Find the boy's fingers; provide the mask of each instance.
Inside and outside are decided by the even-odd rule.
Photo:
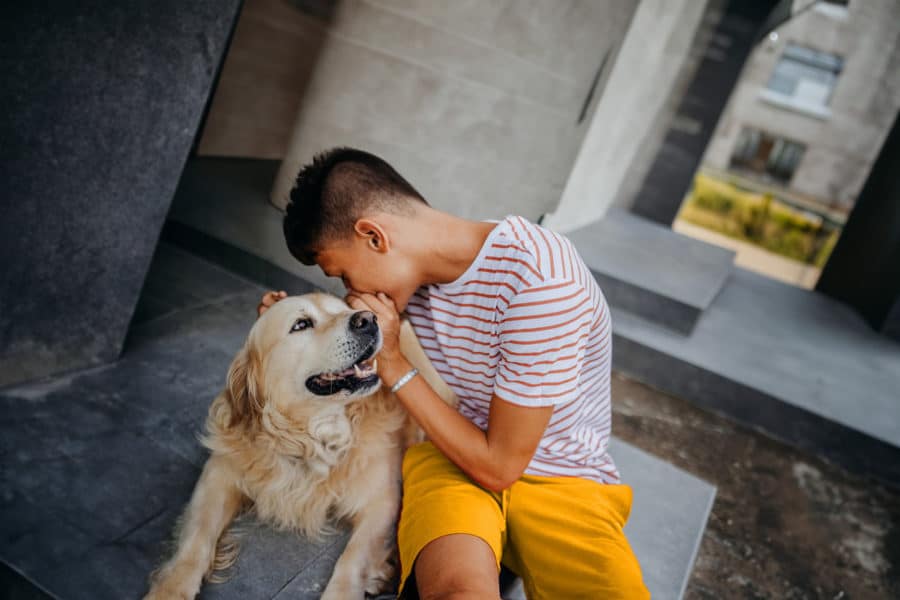
[[[377,314],[379,310],[377,303],[364,297],[352,295],[348,301],[347,299],[348,304],[353,308],[360,310],[367,309]],[[369,296],[371,295],[365,294]]]
[[[395,306],[393,299],[384,292],[378,292],[378,298],[388,306],[394,308]]]
[[[278,292],[274,291],[270,291],[266,292],[257,306],[257,310],[260,314],[279,300],[284,297],[286,297],[286,293],[283,290]]]
[[[377,292],[373,297],[373,301],[380,305],[381,310],[388,313],[396,311],[390,299],[385,293],[381,292]]]

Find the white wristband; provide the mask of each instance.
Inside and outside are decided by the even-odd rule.
[[[402,376],[391,388],[391,392],[394,393],[401,387],[414,377],[418,372],[417,368],[413,367],[413,368]]]

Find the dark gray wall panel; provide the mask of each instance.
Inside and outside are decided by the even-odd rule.
[[[0,30],[0,63],[4,80],[0,92],[0,146],[3,189],[0,228],[0,386],[41,376],[109,362],[118,356],[173,194],[199,125],[240,6],[240,0],[149,1],[125,0],[114,2],[22,2],[7,7]]]
[[[701,28],[697,42],[702,57],[678,107],[674,118],[630,209],[636,214],[667,226],[672,223],[691,184],[695,173],[745,62],[758,38],[762,27],[779,0],[715,0],[710,3],[710,9],[723,12],[719,21],[708,20]],[[684,123],[690,123],[691,127],[684,127]]]

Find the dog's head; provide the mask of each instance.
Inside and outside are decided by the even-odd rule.
[[[267,309],[254,323],[242,348],[234,358],[228,372],[226,390],[231,406],[232,422],[250,420],[260,415],[268,403],[274,402],[279,410],[291,412],[302,410],[308,405],[313,412],[324,403],[346,403],[374,393],[380,388],[381,382],[376,372],[375,357],[382,347],[382,335],[372,311],[351,309],[342,299],[329,294],[316,292],[284,298]]]

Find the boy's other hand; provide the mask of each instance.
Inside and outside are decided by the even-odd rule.
[[[278,291],[270,291],[265,293],[257,307],[258,314],[258,318],[271,306],[280,299],[287,297],[287,293],[283,290]]]

